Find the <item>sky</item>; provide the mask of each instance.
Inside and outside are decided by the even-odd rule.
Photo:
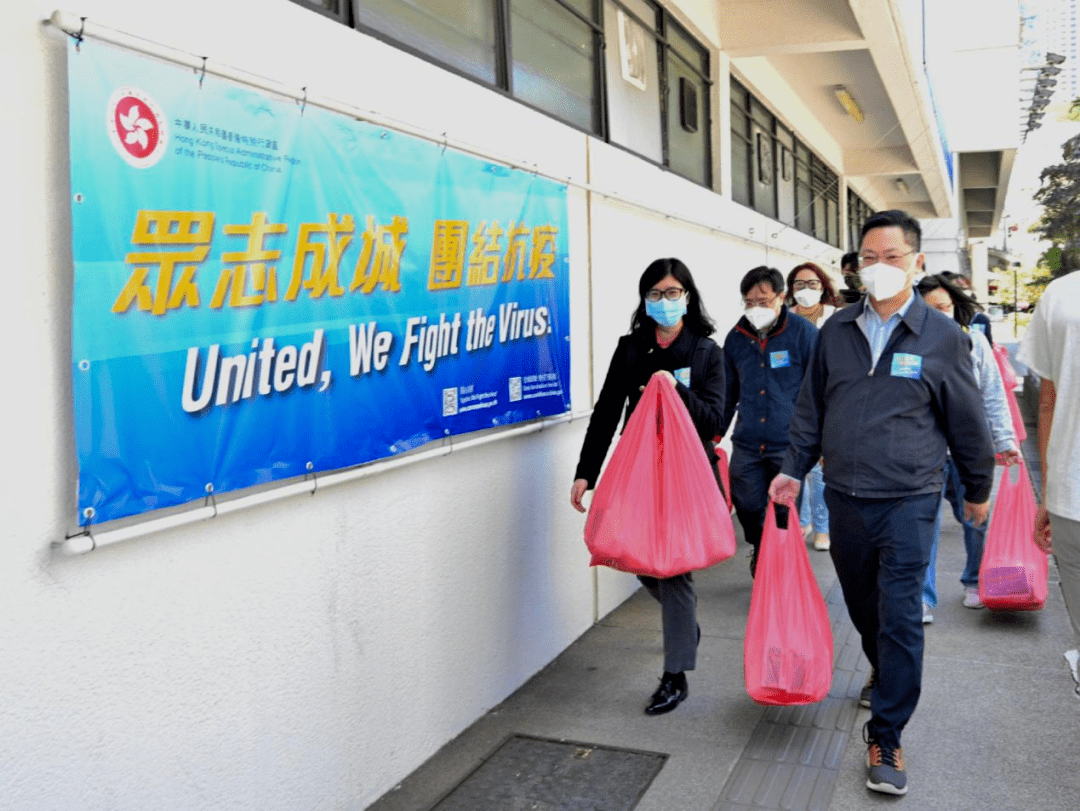
[[[1033,197],[1040,187],[1039,175],[1044,167],[1062,162],[1062,143],[1080,133],[1080,123],[1062,119],[1072,101],[1071,85],[1061,80],[1067,75],[1075,75],[1079,57],[1075,41],[1068,43],[1062,36],[1062,20],[1077,17],[1077,0],[1022,0],[1021,9],[1023,15],[1021,61],[1025,65],[1039,65],[1048,50],[1067,57],[1041,128],[1030,132],[1017,153],[1004,210],[1009,226],[1020,225],[1019,229],[1009,235],[1008,249],[1019,256],[1025,267],[1031,267],[1049,246],[1027,232],[1028,227],[1039,219],[1040,209]],[[1000,238],[994,246],[1002,247]]]

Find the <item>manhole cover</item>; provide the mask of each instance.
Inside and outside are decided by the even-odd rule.
[[[492,755],[449,794],[433,807],[432,811],[629,811],[634,808],[665,762],[667,755],[522,736],[511,736]]]

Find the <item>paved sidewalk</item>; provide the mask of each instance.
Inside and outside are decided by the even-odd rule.
[[[1074,642],[1052,564],[1048,604],[1042,612],[1001,614],[963,608],[960,580],[964,554],[960,527],[947,513],[938,558],[939,605],[926,631],[923,694],[903,739],[911,791],[903,798],[878,795],[865,788],[865,749],[860,732],[870,713],[855,702],[867,665],[835,589],[835,575],[827,553],[808,551],[823,594],[832,598],[837,669],[830,695],[822,704],[797,712],[761,707],[748,699],[743,685],[742,646],[751,587],[745,543],[734,558],[696,576],[702,637],[697,671],[690,674],[690,697],[669,715],[648,718],[642,711],[663,667],[659,608],[642,590],[594,626],[545,669],[444,748],[368,811],[428,811],[463,781],[511,735],[523,735],[668,755],[635,811],[724,811],[769,808],[851,811],[903,804],[905,811],[1074,811],[1080,807],[1080,705],[1063,654]],[[1020,402],[1031,422],[1024,450],[1033,474],[1038,471],[1033,413],[1027,397]],[[592,808],[588,805],[514,804],[512,809]],[[826,735],[824,752],[801,744],[816,735]]]

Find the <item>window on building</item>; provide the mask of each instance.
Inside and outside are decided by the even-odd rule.
[[[731,186],[732,198],[737,202],[749,207],[753,206],[753,198],[751,194],[751,174],[753,166],[750,121],[747,111],[749,104],[747,91],[733,82],[731,89],[730,117],[731,123]]]
[[[795,160],[794,156],[795,140],[793,132],[777,122],[775,129],[776,147],[778,151],[777,156],[776,188],[777,198],[777,218],[786,225],[794,227],[796,223],[795,182]]]
[[[813,235],[821,241],[828,242],[829,233],[828,212],[828,194],[831,184],[834,189],[836,183],[830,184],[828,176],[821,165],[812,161],[811,170],[811,185],[813,201]]]
[[[586,6],[584,20],[580,8],[575,8],[576,14],[555,0],[510,0],[510,17],[509,36],[512,71],[511,91],[514,96],[582,129],[597,132],[600,123],[597,86],[597,59],[599,37],[587,8],[592,3],[579,1],[567,4],[579,7]]]
[[[667,18],[663,23],[667,41],[665,48],[668,150],[666,163],[676,173],[704,185],[711,183],[711,173],[709,97],[710,87],[708,53],[680,25]]]
[[[860,244],[860,233],[862,226],[875,211],[853,191],[848,188],[847,197],[848,237],[848,251],[858,251]]]
[[[807,234],[813,233],[813,197],[811,179],[812,153],[802,144],[796,141],[796,229]]]
[[[312,8],[317,11],[349,25],[350,19],[350,8],[351,0],[297,0],[300,4]]]
[[[731,79],[731,136],[732,196],[734,200],[798,230],[838,247],[840,243],[840,223],[839,178],[825,163],[795,137],[794,133],[781,122],[737,80]]]
[[[406,50],[508,94],[567,123],[626,148],[685,177],[707,186],[712,184],[709,53],[654,0],[292,0],[297,3],[386,40]]]
[[[612,0],[604,0],[605,60],[609,137],[611,142],[619,144],[659,164],[664,159],[663,112],[661,104],[660,53],[654,34],[658,24],[655,8],[644,0],[631,0],[620,6]]]
[[[498,4],[495,0],[352,0],[353,21],[358,27],[369,29],[408,47],[413,52],[451,67],[488,84],[496,84],[500,74],[497,34],[499,27],[497,22]]]

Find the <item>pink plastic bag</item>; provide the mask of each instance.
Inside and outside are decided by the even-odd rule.
[[[988,609],[1001,611],[1042,610],[1048,594],[1048,556],[1037,547],[1034,541],[1036,505],[1026,465],[1022,463],[1007,467],[1003,472],[986,539],[979,575],[979,597]],[[1015,469],[1017,481],[1013,482],[1010,477]]]
[[[729,513],[733,510],[733,505],[731,491],[729,465],[728,457],[725,450],[717,445],[714,446],[718,458],[717,467],[724,493],[724,499]]]
[[[747,692],[754,701],[766,705],[795,705],[815,703],[823,699],[829,691],[833,668],[833,642],[828,611],[812,570],[794,502],[789,502],[788,529],[777,528],[774,503],[770,503],[759,551],[744,642],[744,676]]]
[[[997,344],[993,344],[992,349],[1004,384],[1006,389],[1011,391],[1018,386],[1019,381],[1015,371],[1011,364],[1007,349],[1003,346]]]
[[[585,543],[592,554],[591,563],[635,574],[666,578],[711,566],[735,553],[735,532],[704,448],[686,408],[673,386],[654,377],[647,385],[618,442],[610,462],[598,482],[585,525]]]
[[[1010,388],[1006,388],[1005,393],[1011,417],[1012,424],[1018,445],[1026,439],[1027,435],[1022,416],[1020,412],[1014,391]]]
[[[1001,375],[1005,390],[1006,398],[1010,412],[1012,424],[1018,445],[1026,439],[1027,435],[1022,416],[1019,410],[1014,391],[1019,382],[1017,375],[1009,359],[1008,351],[1001,345],[993,344],[993,353]]]

